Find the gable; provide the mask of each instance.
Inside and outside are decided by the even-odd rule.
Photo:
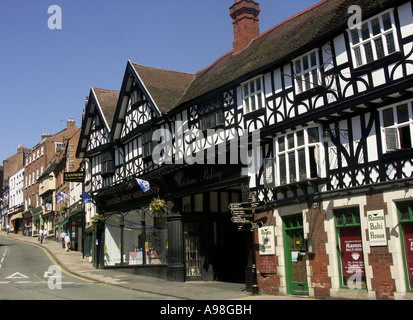
[[[112,135],[114,140],[122,139],[134,135],[143,128],[150,125],[153,119],[161,117],[162,114],[173,108],[182,96],[188,86],[193,80],[195,75],[191,74],[149,67],[144,66],[128,61],[117,108],[114,118]]]
[[[95,88],[91,88],[82,124],[82,128],[77,149],[76,156],[83,159],[87,153],[93,153],[96,149],[109,143],[110,141],[110,130],[117,103],[119,92],[115,91]]]

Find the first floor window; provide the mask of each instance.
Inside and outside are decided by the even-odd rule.
[[[292,183],[308,179],[320,177],[321,166],[320,165],[321,148],[319,128],[317,127],[311,127],[300,130],[281,136],[276,139],[276,156],[275,160],[278,176],[274,178],[276,184],[280,185]],[[270,172],[269,162],[267,161],[266,174]],[[268,182],[271,177],[266,177]]]
[[[385,149],[387,152],[392,150],[405,149],[412,148],[413,118],[413,106],[411,102],[410,102],[386,108],[381,110],[382,126],[382,130],[384,139]]]
[[[206,103],[202,104],[198,106],[199,124],[200,130],[206,130],[211,128],[215,128],[215,127],[224,125],[224,121],[223,102],[219,99],[215,99]]]

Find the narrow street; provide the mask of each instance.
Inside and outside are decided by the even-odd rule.
[[[55,265],[44,250],[34,245],[9,239],[5,237],[0,237],[0,300],[113,300],[169,300],[172,298],[156,294],[135,291],[90,281],[90,280],[67,274]]]

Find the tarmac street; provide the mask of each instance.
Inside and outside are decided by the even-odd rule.
[[[71,251],[67,252],[62,248],[61,243],[50,239],[40,244],[36,237],[28,237],[0,231],[0,299],[53,299],[48,296],[62,290],[50,290],[47,285],[47,276],[53,277],[57,269],[48,270],[52,266],[56,266],[61,270],[63,287],[68,286],[81,288],[82,290],[75,290],[67,296],[56,297],[60,299],[82,299],[82,296],[77,295],[69,296],[78,292],[87,292],[86,288],[90,288],[105,285],[105,290],[100,287],[96,290],[107,291],[107,296],[101,296],[92,289],[85,295],[85,299],[106,299],[175,300],[313,300],[308,298],[289,297],[283,296],[255,295],[245,291],[245,284],[239,283],[209,282],[191,282],[179,283],[146,276],[135,275],[118,270],[100,269],[95,269],[88,259],[82,257],[82,253],[78,251]],[[12,283],[18,288],[22,286],[36,285],[44,287],[43,295],[26,295],[10,294],[10,290],[5,290],[6,286]],[[36,292],[43,292],[39,288],[35,288]],[[115,293],[110,290],[123,290]]]

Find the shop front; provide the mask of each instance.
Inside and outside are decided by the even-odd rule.
[[[244,282],[248,256],[248,241],[252,241],[249,232],[239,232],[236,225],[231,220],[231,215],[228,205],[232,202],[239,202],[241,198],[241,184],[247,181],[241,174],[241,166],[233,165],[210,166],[206,165],[194,165],[151,177],[142,177],[150,182],[151,189],[145,194],[134,180],[100,193],[96,199],[99,213],[105,215],[104,242],[102,253],[105,267],[121,267],[134,268],[133,272],[153,275],[175,281],[204,280],[237,281]],[[153,199],[165,200],[168,206],[168,213],[163,223],[148,206]]]

